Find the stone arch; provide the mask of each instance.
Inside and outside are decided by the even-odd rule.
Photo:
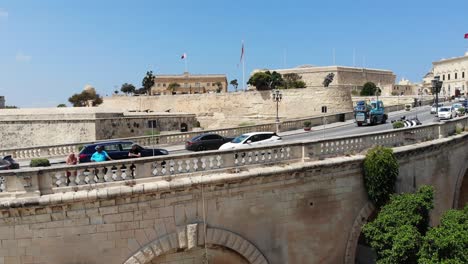
[[[461,169],[456,182],[454,192],[452,208],[456,209],[463,208],[464,205],[459,203],[461,202],[459,201],[463,201],[467,202],[468,200],[468,166],[466,166]]]
[[[360,236],[362,227],[375,210],[375,208],[372,202],[367,202],[363,208],[360,211],[358,215],[355,219],[347,242],[346,248],[345,259],[344,264],[354,264],[356,256],[356,250],[358,245],[358,241]]]
[[[221,246],[231,250],[237,253],[244,258],[251,264],[269,264],[267,260],[257,247],[247,240],[239,235],[227,230],[211,227],[207,227],[205,236],[203,230],[203,224],[188,224],[187,226],[177,227],[177,231],[161,237],[149,243],[140,249],[126,260],[123,264],[149,264],[154,258],[175,250],[189,250],[198,246],[204,245],[206,239],[206,244]]]

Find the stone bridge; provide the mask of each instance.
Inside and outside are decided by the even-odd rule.
[[[363,153],[373,145],[393,146],[400,165],[397,187],[398,192],[411,192],[425,183],[435,187],[435,207],[431,215],[431,224],[437,224],[443,212],[466,204],[468,197],[467,163],[468,133],[455,134],[456,127],[468,126],[468,117],[444,123],[344,138],[283,144],[237,151],[219,151],[79,165],[0,172],[0,263],[96,264],[101,263],[131,264],[156,263],[219,263],[354,263],[361,228],[373,211],[363,186],[362,171]]]

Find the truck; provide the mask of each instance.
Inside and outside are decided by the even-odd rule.
[[[364,124],[371,125],[382,124],[386,123],[388,117],[385,113],[384,105],[382,101],[378,100],[373,100],[368,103],[365,101],[358,101],[356,106],[354,109],[354,117],[358,127]]]

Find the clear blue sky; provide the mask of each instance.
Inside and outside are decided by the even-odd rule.
[[[461,55],[468,49],[468,40],[462,38],[468,31],[468,0],[444,1],[395,0],[391,1],[360,0],[338,1],[271,1],[237,0],[233,1],[209,0],[187,1],[169,0],[145,1],[93,0],[68,1],[60,0],[0,0],[0,95],[6,95],[7,104],[23,107],[45,107],[65,103],[70,95],[81,91],[85,84],[92,84],[101,95],[109,94],[124,82],[130,82],[139,87],[146,70],[152,70],[158,74],[176,74],[184,72],[184,63],[179,58],[185,51],[188,55],[188,68],[191,73],[226,73],[229,80],[235,79],[242,80],[241,67],[237,67],[240,58],[241,40],[245,40],[246,62],[246,80],[251,70],[258,68],[283,68],[286,53],[286,67],[292,67],[303,64],[322,65],[333,65],[333,48],[335,50],[337,65],[353,66],[353,49],[356,51],[356,66],[364,66],[393,70],[399,78],[405,77],[418,82],[430,68],[433,60]]]

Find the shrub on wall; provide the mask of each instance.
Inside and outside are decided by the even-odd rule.
[[[393,128],[395,129],[402,128],[404,127],[404,123],[401,121],[397,121],[393,123]]]
[[[391,194],[394,193],[396,179],[398,175],[399,167],[397,159],[395,157],[391,148],[387,148],[380,146],[374,148],[369,150],[364,161],[364,183],[369,199],[378,207],[383,206],[388,200]]]
[[[42,158],[35,158],[30,161],[30,167],[46,167],[50,166],[50,163],[48,159]]]

